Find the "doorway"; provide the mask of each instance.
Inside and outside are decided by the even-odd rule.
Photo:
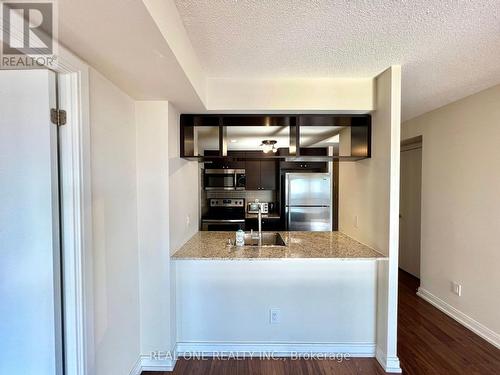
[[[422,137],[420,136],[406,140],[401,143],[400,186],[400,214],[399,256],[399,267],[420,280],[421,250],[421,200],[422,178]]]
[[[1,245],[0,292],[2,303],[0,329],[2,333],[0,373],[47,374],[63,374],[63,334],[61,233],[60,226],[58,140],[58,130],[56,125],[51,123],[50,110],[57,106],[56,74],[48,70],[10,70],[0,72],[0,98],[2,115],[0,119],[1,177],[1,190],[0,241]],[[18,357],[20,353],[26,354],[30,359]]]
[[[83,375],[90,372],[93,361],[93,330],[91,310],[92,292],[90,162],[88,102],[88,67],[61,46],[57,72],[47,69],[0,71],[0,182],[0,252],[2,259],[0,263],[0,294],[2,301],[0,308],[2,340],[0,344],[0,373]],[[66,125],[59,126],[51,122],[62,124],[62,113],[50,111],[57,108],[66,109]]]

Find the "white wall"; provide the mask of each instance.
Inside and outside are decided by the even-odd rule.
[[[94,291],[95,375],[121,375],[129,373],[139,356],[140,329],[139,322],[139,281],[138,262],[136,177],[136,149],[135,108],[133,100],[121,91],[94,69],[90,69],[90,88],[91,166],[93,228]]]
[[[180,133],[179,118],[180,114],[172,104],[169,104],[169,142],[168,147],[169,163],[170,205],[169,210],[171,219],[169,227],[171,235],[170,238],[170,248],[172,253],[178,250],[192,235],[198,231],[199,225],[199,167],[198,163],[191,161],[187,161],[179,157],[180,153]]]
[[[141,355],[143,364],[165,370],[171,364],[167,361],[148,361],[151,351],[173,351],[176,342],[175,311],[175,289],[174,268],[170,261],[170,255],[198,230],[198,164],[179,159],[179,112],[166,101],[134,101],[122,92],[96,71],[91,69],[90,83],[94,252],[94,287],[96,374],[128,374]]]
[[[493,331],[488,333],[491,341],[495,340],[500,347],[500,321],[497,314],[500,309],[500,238],[499,234],[500,222],[500,151],[500,89],[499,85],[403,123],[403,139],[423,135],[421,239],[421,288]],[[460,298],[451,292],[451,281],[462,283],[463,293]]]
[[[170,277],[169,224],[168,121],[169,105],[167,101],[139,101],[135,104],[137,128],[137,176],[138,198],[138,232],[140,267],[141,339],[141,355],[147,355],[154,351],[166,351],[171,350],[174,344],[170,342],[170,295],[169,291]]]
[[[169,223],[170,239],[170,254],[172,254],[180,248],[199,228],[199,167],[198,163],[191,161],[187,161],[179,157],[180,153],[180,126],[179,124],[180,114],[176,108],[171,104],[169,104],[168,117],[168,135],[169,139],[168,146],[169,168],[169,215],[171,219]],[[170,306],[171,325],[170,340],[173,343],[178,341],[178,337],[176,327],[177,314],[176,305],[176,278],[177,270],[176,263],[171,261],[170,264],[170,298],[172,302]]]
[[[391,140],[390,111],[381,111],[380,106],[388,103],[378,103],[378,110],[372,114],[372,153],[371,158],[355,162],[339,163],[339,230],[361,242],[366,244],[384,254],[388,256],[389,246],[389,213],[390,181],[390,144]],[[350,146],[350,129],[346,129],[340,135],[342,139],[340,153],[345,154],[350,154],[350,150],[343,149]],[[377,85],[377,99],[391,100],[380,93],[380,85]],[[349,140],[348,142],[344,142],[344,136]]]
[[[348,352],[373,356],[375,345],[376,295],[376,260],[335,260],[290,259],[286,260],[237,261],[194,261],[184,260],[176,261],[177,275],[177,306],[179,350],[250,350],[261,351],[274,350],[287,354],[291,351]],[[281,320],[279,324],[270,324],[270,308],[280,308]]]
[[[169,256],[198,230],[198,164],[179,159],[179,113],[173,105],[166,101],[137,101],[135,105],[137,132],[137,177],[138,227],[140,271],[141,353],[143,358],[149,356],[152,351],[173,351],[177,340],[175,320],[175,268]],[[148,361],[148,366],[171,366],[168,360]]]
[[[399,362],[396,355],[397,303],[398,232],[400,135],[401,79],[401,70],[399,66],[393,66],[375,78],[375,110],[372,114],[372,141],[371,158],[351,163],[340,163],[339,170],[339,230],[344,233],[388,256],[388,259],[379,261],[378,276],[377,358],[387,370],[399,371]]]
[[[207,79],[207,109],[213,111],[235,111],[239,113],[246,111],[276,111],[293,110],[302,112],[307,111],[338,111],[344,113],[360,112],[365,113],[374,109],[374,100],[373,79],[369,78],[351,79],[318,79]]]

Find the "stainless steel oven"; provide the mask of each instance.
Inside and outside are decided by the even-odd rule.
[[[207,231],[236,231],[239,229],[245,229],[245,200],[242,198],[212,198],[208,200],[208,206],[209,208],[207,214],[202,219],[202,230]]]
[[[246,178],[244,169],[205,169],[204,174],[204,186],[205,190],[245,190],[246,184]]]

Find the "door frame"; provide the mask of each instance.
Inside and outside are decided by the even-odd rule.
[[[412,151],[418,149],[423,150],[423,135],[419,135],[414,137],[401,140],[400,147],[400,155],[404,152]],[[420,239],[419,260],[418,258],[419,266],[419,275],[418,279],[421,280],[422,268],[421,233],[421,226],[419,235]],[[421,165],[421,173],[420,177],[421,189],[422,191],[422,184],[423,162],[423,153],[420,161]],[[422,193],[421,191],[420,202],[420,207],[422,210]],[[401,242],[399,244],[398,250],[401,251]],[[401,206],[399,216],[401,220]],[[405,272],[409,273],[408,271],[401,268]],[[400,198],[402,194],[400,190]],[[422,224],[421,221],[421,216],[420,219],[420,224]],[[401,221],[400,223],[400,231],[401,229]],[[399,239],[401,241],[401,235]],[[400,261],[398,256],[398,262]],[[398,263],[398,269],[400,266]],[[400,185],[401,181],[400,179]],[[401,184],[400,188],[401,189]]]
[[[58,46],[58,66],[54,70],[58,75],[59,108],[67,112],[67,123],[59,128],[59,150],[61,179],[60,183],[62,215],[61,219],[62,241],[63,298],[64,344],[64,359],[66,375],[83,375],[93,373],[94,361],[93,290],[92,206],[91,193],[90,126],[89,91],[89,66],[62,46]]]

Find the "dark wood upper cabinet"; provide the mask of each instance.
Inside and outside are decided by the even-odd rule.
[[[245,169],[245,152],[231,151],[228,152],[228,156],[225,158],[221,158],[219,155],[219,151],[211,150],[205,150],[204,154],[205,158],[205,168],[214,169]]]
[[[298,171],[305,170],[303,171],[322,172],[328,172],[328,166],[327,162],[323,161],[288,161],[284,160],[279,163],[280,170],[285,171]],[[313,157],[322,157],[328,155],[328,150],[325,148],[300,148],[300,156]],[[279,149],[278,153],[284,156],[288,156],[288,149]]]
[[[210,161],[212,165],[221,165],[227,167],[240,168],[245,160],[255,158],[250,152],[240,151],[258,149],[262,140],[275,140],[279,147],[286,147],[288,154],[278,153],[268,153],[258,158],[280,159],[283,168],[303,168],[306,164],[319,168],[324,168],[319,164],[314,163],[336,161],[355,161],[371,157],[371,115],[283,114],[182,114],[180,120],[180,157],[203,162]],[[333,151],[328,154],[316,155],[317,149],[327,147]],[[218,155],[206,155],[203,150],[214,150]],[[239,152],[243,154],[235,157],[233,152]],[[221,161],[216,158],[227,159]]]
[[[245,157],[246,153],[242,151],[228,151],[228,156],[232,159],[231,164],[234,169],[244,169],[246,164],[245,161]]]
[[[299,115],[299,122],[300,126],[322,126],[337,127],[352,126],[352,122],[355,117],[351,115],[325,115],[311,114],[309,115]],[[363,119],[367,116],[361,116],[357,118]]]
[[[276,167],[277,162],[274,160],[260,160],[260,185],[262,190],[275,190],[277,187],[277,165]]]
[[[242,115],[232,114],[222,115],[222,125],[225,126],[277,126],[282,127],[287,126],[294,125],[296,121],[296,116],[276,115],[266,115],[250,114]]]
[[[246,190],[273,190],[277,189],[277,184],[278,160],[270,157],[270,154],[263,153],[262,151],[229,151],[227,158],[220,158],[218,151],[210,150],[206,150],[204,154],[205,158],[205,169],[246,169]]]
[[[277,180],[278,176],[277,171],[277,160],[270,158],[269,154],[264,153],[260,151],[250,151],[245,153],[247,158],[245,167],[246,175],[246,190],[277,190]]]
[[[247,160],[245,168],[246,180],[246,190],[260,190],[261,184],[260,185],[261,177],[261,160]]]

